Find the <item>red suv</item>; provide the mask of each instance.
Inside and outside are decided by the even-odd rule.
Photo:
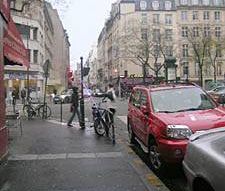
[[[177,164],[182,163],[189,138],[192,134],[198,131],[203,131],[209,129],[223,127],[225,126],[225,109],[217,103],[204,91],[196,85],[192,84],[181,84],[170,84],[154,86],[138,86],[133,89],[129,102],[128,113],[128,126],[129,138],[131,143],[139,142],[144,150],[144,151],[148,152],[149,157],[152,167],[156,170],[161,170],[164,164],[173,163]]]

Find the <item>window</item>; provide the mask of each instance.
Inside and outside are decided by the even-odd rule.
[[[181,14],[181,20],[183,21],[187,21],[188,19],[187,15],[187,11],[182,11]]]
[[[192,5],[198,5],[199,3],[199,1],[197,0],[192,0]]]
[[[159,17],[160,19],[160,15],[158,14],[153,14],[153,23],[155,24],[159,24],[160,20]]]
[[[217,5],[218,6],[222,4],[222,0],[214,0],[214,5]]]
[[[204,35],[205,37],[209,37],[210,35],[210,27],[209,26],[205,26],[204,29]]]
[[[222,50],[221,45],[217,45],[216,50],[216,56],[218,57],[222,57]]]
[[[140,9],[142,10],[146,10],[147,8],[147,2],[143,0],[141,0],[140,3]]]
[[[172,41],[172,32],[173,34],[172,29],[166,29],[165,32],[165,39],[171,41]]]
[[[10,4],[10,8],[16,8],[16,0],[11,0]]]
[[[159,45],[154,45],[154,56],[159,56],[160,54],[160,49]]]
[[[204,67],[205,73],[206,76],[211,76],[211,71],[212,71],[210,63],[206,62],[205,65],[205,69]]]
[[[216,27],[215,30],[215,36],[219,38],[221,37],[221,27]]]
[[[16,24],[16,26],[21,35],[23,39],[30,39],[30,27],[26,25]]]
[[[188,55],[188,44],[183,44],[182,47],[182,56],[184,57],[188,57],[189,53]]]
[[[142,24],[146,25],[147,23],[147,13],[142,13]]]
[[[198,11],[193,11],[193,20],[198,20]]]
[[[187,5],[188,1],[189,0],[181,0],[181,5]]]
[[[173,46],[166,46],[165,51],[166,56],[169,56],[167,57],[173,56]]]
[[[199,27],[193,27],[193,37],[199,37]]]
[[[204,6],[205,5],[209,5],[209,0],[202,0]]]
[[[141,37],[143,40],[147,40],[148,36],[147,32],[148,32],[146,28],[142,28],[141,31]]]
[[[167,10],[171,10],[172,6],[172,3],[169,1],[165,1],[165,9]]]
[[[223,63],[222,62],[218,62],[217,65],[217,75],[221,76],[222,74],[222,65]]]
[[[182,64],[183,68],[182,66],[183,70],[183,76],[187,79],[188,78],[189,70],[189,63],[187,62],[183,62]]]
[[[158,72],[158,76],[159,75],[163,74],[160,72],[163,70],[161,70],[163,67],[164,66],[160,63],[155,63],[155,67],[154,65],[155,70],[159,71]]]
[[[33,31],[33,40],[37,40],[38,30],[38,28],[34,28]]]
[[[198,76],[199,74],[199,64],[197,63],[195,63],[195,76]]]
[[[220,20],[221,14],[219,11],[216,11],[215,14],[215,20],[218,21]]]
[[[209,17],[210,14],[209,11],[204,11],[203,14],[203,19],[205,20],[209,20],[210,15]]]
[[[188,27],[186,26],[184,27],[182,27],[182,37],[188,37]]]
[[[171,25],[172,23],[172,15],[165,15],[165,24],[167,25]]]
[[[153,38],[155,41],[159,41],[160,39],[160,29],[154,29],[153,32]]]
[[[38,50],[34,50],[33,53],[33,63],[37,64],[38,62]]]
[[[152,4],[153,10],[158,10],[159,8],[159,2],[157,1],[153,1]]]

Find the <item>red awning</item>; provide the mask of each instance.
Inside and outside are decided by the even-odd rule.
[[[0,0],[0,14],[2,14],[2,15],[7,22],[8,22],[10,16],[10,12],[8,0]]]
[[[29,67],[28,51],[27,50],[24,45],[21,37],[12,18],[13,17],[10,17],[7,29],[4,33],[4,42],[3,51],[4,55],[9,62],[7,62],[7,64],[9,63],[13,65],[22,65],[28,67]]]

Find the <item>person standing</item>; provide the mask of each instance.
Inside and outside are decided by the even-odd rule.
[[[78,110],[79,106],[79,99],[78,88],[76,87],[71,88],[73,89],[73,92],[71,98],[71,109],[72,115],[67,124],[68,127],[73,127],[72,122],[76,114],[80,123],[80,119],[79,108]]]
[[[21,91],[21,97],[23,106],[25,103],[26,94],[26,90],[23,88]]]
[[[13,109],[14,114],[15,113],[16,99],[17,93],[15,87],[12,92],[12,99]]]

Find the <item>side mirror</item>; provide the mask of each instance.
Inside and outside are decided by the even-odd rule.
[[[142,105],[140,108],[140,109],[143,114],[148,116],[149,114],[149,109],[145,106]]]
[[[225,94],[221,94],[217,100],[218,103],[224,105],[225,103]]]

